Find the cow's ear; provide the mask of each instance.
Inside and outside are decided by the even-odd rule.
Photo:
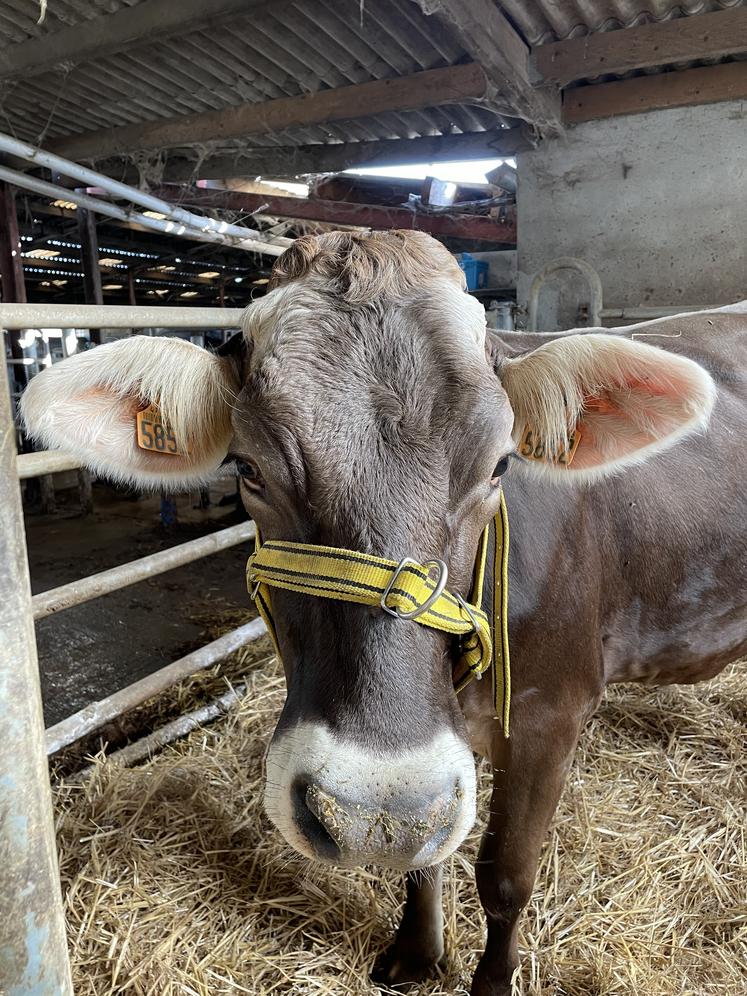
[[[84,465],[111,479],[147,487],[189,488],[208,479],[225,458],[231,437],[231,410],[238,386],[235,362],[229,357],[223,358],[178,338],[135,336],[79,353],[48,368],[32,379],[21,400],[21,413],[28,433],[45,447],[65,450],[79,458]],[[162,424],[157,428],[158,416],[141,427],[139,445],[137,413],[156,404]]]
[[[715,400],[715,385],[706,371],[693,361],[658,348],[613,335],[593,333],[561,336],[522,356],[506,360],[497,371],[515,414],[514,437],[518,454],[526,458],[526,467],[554,476],[565,475],[568,479],[598,476],[638,462],[706,424]]]

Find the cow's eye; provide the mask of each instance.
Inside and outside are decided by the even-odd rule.
[[[260,472],[256,465],[248,461],[236,460],[236,466],[237,472],[248,487],[253,490],[261,490],[264,485]]]
[[[507,455],[500,460],[496,465],[492,474],[491,483],[495,485],[499,483],[501,478],[507,471],[509,463],[509,456]]]

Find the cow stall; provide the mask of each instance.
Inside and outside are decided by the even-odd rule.
[[[283,846],[264,820],[261,808],[262,757],[284,697],[283,675],[256,619],[43,732],[31,621],[237,542],[249,546],[254,526],[248,522],[28,599],[22,544],[5,596],[24,667],[4,675],[3,701],[13,705],[6,717],[3,776],[18,785],[18,818],[28,818],[32,805],[45,834],[21,839],[44,849],[32,855],[20,845],[12,822],[3,823],[6,852],[34,883],[33,893],[10,893],[19,925],[34,923],[25,943],[38,946],[54,993],[69,992],[62,921],[67,927],[75,992],[184,993],[307,991],[365,993],[371,951],[382,947],[400,904],[398,874],[313,867]],[[690,977],[728,990],[739,982],[739,962],[715,953],[739,942],[726,933],[741,903],[739,868],[743,829],[738,801],[745,696],[735,667],[707,686],[651,690],[615,687],[585,735],[547,847],[521,942],[534,952],[527,992],[539,991],[559,975],[582,991],[634,985],[664,996],[672,978]],[[459,993],[474,968],[482,916],[472,877],[479,837],[477,829],[446,868],[448,973],[421,993]],[[112,755],[100,754],[66,767],[61,750],[127,710],[148,733]],[[52,470],[58,455],[11,456],[7,458],[8,508],[17,508],[17,477]],[[238,321],[238,314],[165,308],[161,320],[174,326]],[[44,755],[58,759],[52,789],[64,908],[60,901]],[[153,320],[146,311],[110,308],[96,320],[130,327]],[[11,328],[29,323],[32,306],[0,305],[0,324]],[[91,314],[61,307],[53,316],[55,322],[91,323]],[[23,534],[18,512],[3,519],[4,544]],[[483,804],[488,807],[488,768],[481,769]],[[715,876],[714,868],[732,865],[736,874]],[[652,932],[666,943],[650,948]],[[174,703],[184,715],[172,719]]]
[[[459,260],[472,300],[484,304],[487,328],[537,332],[622,325],[719,307],[747,297],[747,0],[346,0],[0,0],[0,318],[9,376],[0,393],[0,996],[378,996],[395,992],[369,980],[403,916],[404,882],[400,872],[312,864],[287,845],[263,808],[266,751],[285,701],[285,673],[245,588],[244,564],[257,538],[253,522],[198,513],[200,530],[135,552],[134,513],[100,564],[84,556],[110,493],[70,456],[32,447],[12,425],[17,402],[34,374],[69,356],[145,329],[218,342],[274,283],[273,263],[299,239],[398,230],[431,234]],[[659,688],[613,684],[585,728],[544,844],[533,892],[517,928],[521,964],[504,996],[729,996],[747,992],[745,683],[737,663],[706,683]],[[474,885],[497,767],[478,761],[478,823],[444,866],[445,954],[411,996],[467,996],[487,943],[486,912]],[[137,672],[101,691],[89,671],[108,660],[101,632],[112,619],[111,599],[137,598],[145,582],[161,599],[136,641],[128,614],[110,628],[122,646],[108,672],[150,647]],[[169,607],[187,601],[170,571],[187,571],[196,601],[227,557],[242,607],[219,612],[209,596],[199,624],[163,649],[159,627],[178,630],[186,616]],[[75,705],[43,721],[38,662],[59,642],[58,674],[78,688]],[[45,535],[67,529],[68,573],[54,581],[36,574]],[[62,477],[78,489],[79,518],[51,515]],[[18,483],[33,491],[43,528],[25,527]],[[495,878],[511,914],[511,860]],[[716,473],[708,480],[717,510],[725,491]],[[577,579],[566,564],[568,604],[575,605]],[[85,649],[67,637],[87,611],[79,630]],[[445,175],[456,164],[472,176]]]

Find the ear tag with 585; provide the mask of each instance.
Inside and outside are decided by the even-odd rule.
[[[136,438],[138,447],[144,450],[169,455],[183,455],[171,428],[164,420],[158,402],[152,402],[136,414]]]

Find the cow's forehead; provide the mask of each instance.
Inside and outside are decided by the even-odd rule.
[[[380,295],[363,304],[350,305],[329,292],[323,281],[311,277],[281,285],[248,308],[243,323],[246,336],[252,340],[256,363],[268,353],[287,356],[290,362],[305,348],[327,348],[342,361],[346,350],[353,350],[353,358],[363,349],[371,359],[394,348],[406,353],[414,346],[430,346],[434,352],[450,352],[457,364],[473,367],[477,361],[484,364],[485,314],[480,303],[451,281],[441,279],[428,283],[401,296]],[[394,363],[400,357],[392,356]]]
[[[510,431],[510,410],[502,403],[503,391],[487,363],[484,346],[485,322],[483,306],[451,282],[435,282],[402,299],[381,298],[353,307],[344,305],[312,283],[301,280],[279,287],[251,307],[244,328],[252,340],[252,361],[246,393],[247,404],[257,406],[264,420],[289,439],[313,477],[312,488],[325,491],[324,505],[331,510],[341,498],[348,509],[360,496],[362,509],[370,509],[370,497],[387,489],[411,490],[413,507],[440,489],[448,496],[462,467],[466,479],[474,451],[485,446],[486,438],[500,439]]]

